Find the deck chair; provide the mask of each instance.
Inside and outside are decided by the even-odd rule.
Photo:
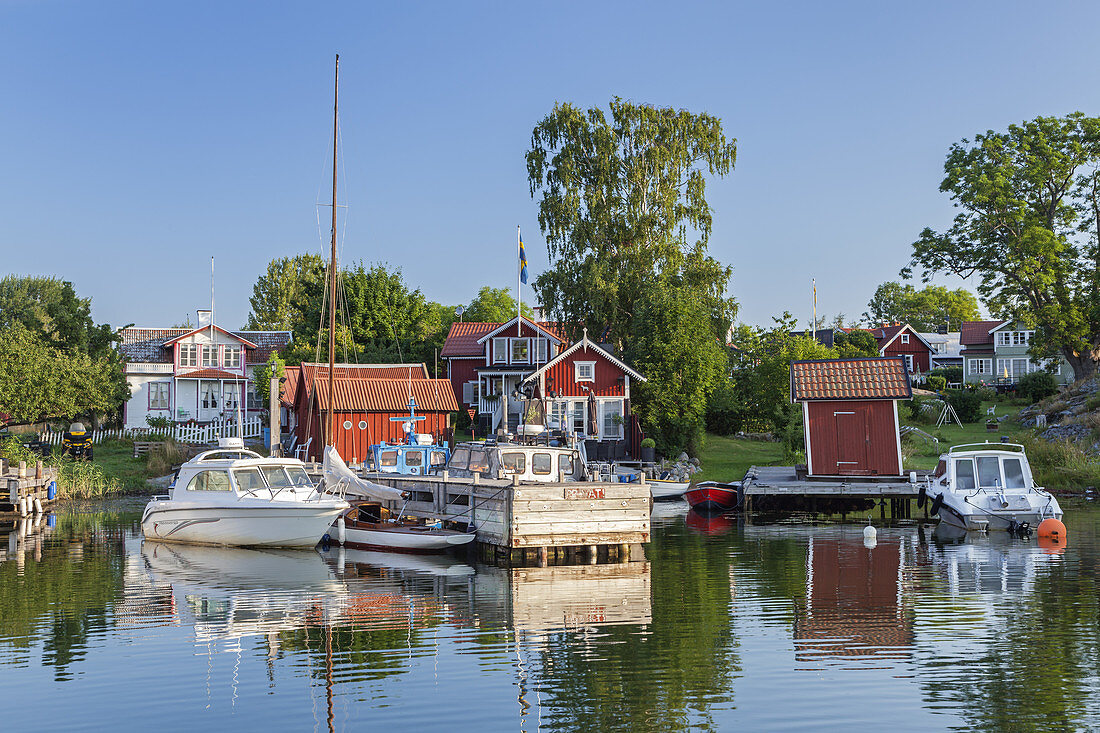
[[[294,451],[294,457],[299,460],[305,460],[308,456],[308,451],[313,438],[311,436],[305,443],[296,447]]]
[[[994,405],[988,408],[987,409],[987,415],[991,416],[995,415],[996,405]]]

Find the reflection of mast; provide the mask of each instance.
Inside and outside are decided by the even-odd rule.
[[[332,733],[334,732],[334,725],[333,682],[332,636],[332,629],[331,624],[327,620],[324,622],[325,636],[326,664],[326,686],[327,716],[328,730]]]

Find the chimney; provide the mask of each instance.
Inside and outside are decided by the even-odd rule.
[[[211,318],[212,316],[212,311],[208,309],[199,309],[197,312],[197,328],[201,328],[210,326],[212,322]]]

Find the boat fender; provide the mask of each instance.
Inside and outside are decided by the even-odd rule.
[[[916,502],[918,508],[923,509],[927,503],[927,492],[926,487],[922,485],[919,489]]]
[[[944,501],[942,492],[934,498],[934,499],[929,510],[930,515],[934,516],[938,515],[940,509]]]
[[[320,545],[323,551],[328,551],[331,546],[331,538],[329,534],[325,533],[320,540]]]
[[[340,546],[344,546],[346,543],[346,525],[344,516],[340,516],[337,521],[336,525],[337,535],[337,541]]]
[[[1048,517],[1041,522],[1038,527],[1038,534],[1040,538],[1047,538],[1055,540],[1065,540],[1066,536],[1066,528],[1064,524],[1057,519]]]

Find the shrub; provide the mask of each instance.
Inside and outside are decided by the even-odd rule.
[[[923,407],[935,398],[927,398],[919,396],[915,396],[910,400],[902,404],[907,408],[910,422],[922,424],[928,424],[932,422],[932,416],[923,411]]]
[[[980,421],[982,399],[980,390],[960,389],[947,389],[943,393],[945,399],[955,410],[960,420],[965,423],[972,423]]]
[[[1085,408],[1089,411],[1094,411],[1100,409],[1100,393],[1097,393],[1088,399],[1085,404]]]
[[[1034,403],[1040,401],[1057,393],[1058,387],[1053,375],[1044,371],[1037,371],[1025,375],[1018,380],[1017,391]]]
[[[464,431],[469,429],[472,423],[469,413],[465,410],[460,410],[456,413],[454,413],[455,417],[453,423],[455,426],[455,430]]]
[[[945,377],[938,375],[930,375],[927,380],[930,389],[938,392],[946,389],[947,381]]]
[[[150,448],[146,459],[147,471],[154,476],[161,476],[172,472],[173,467],[184,462],[185,458],[181,446],[173,440],[166,440]]]
[[[933,377],[942,377],[946,383],[962,383],[963,379],[963,369],[960,367],[952,367],[948,368],[939,368],[931,370],[926,374],[929,381]]]
[[[1100,484],[1100,459],[1090,455],[1080,446],[1071,441],[1066,440],[1048,441],[1034,435],[1024,434],[1019,439],[1024,446],[1038,484],[1046,488],[1080,491],[1087,486],[1095,486]]]
[[[172,427],[172,422],[168,417],[160,415],[147,415],[146,422],[150,428],[158,430],[166,430]]]
[[[733,435],[744,428],[744,408],[737,396],[733,384],[727,379],[723,379],[714,390],[708,402],[706,414],[706,425],[708,431],[721,435]]]
[[[646,448],[654,448],[656,445],[655,439],[646,437],[642,440],[639,447]]]

